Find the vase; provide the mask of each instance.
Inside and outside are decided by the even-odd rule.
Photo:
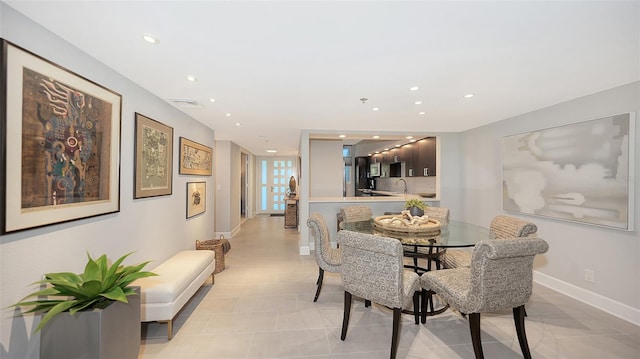
[[[116,301],[105,308],[78,312],[72,315],[68,312],[60,313],[49,321],[41,330],[40,353],[40,359],[51,358],[123,359],[137,359],[139,355],[140,344],[141,340],[140,301],[139,286],[135,289],[138,294],[127,297],[128,303]]]
[[[423,216],[425,211],[417,207],[410,207],[409,210],[411,215],[414,216]]]

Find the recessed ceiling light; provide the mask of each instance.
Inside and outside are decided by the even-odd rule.
[[[378,111],[380,109],[376,107],[375,107],[371,109],[374,111]]]
[[[196,77],[189,75],[191,76],[187,76],[187,79],[192,82],[193,82],[197,81]]]
[[[410,91],[415,91],[419,90],[419,87],[418,86],[414,86],[410,88]]]
[[[425,115],[425,114],[424,110],[423,112],[419,112],[419,115]]]
[[[375,139],[377,139],[381,137],[379,135],[375,135],[371,137]]]
[[[417,141],[415,139],[411,139],[410,142],[412,143]]]
[[[151,44],[158,44],[159,42],[159,40],[153,36],[148,34],[144,34],[146,35],[143,35],[143,39],[147,42]]]
[[[422,101],[415,101],[414,104],[418,105],[422,104]]]
[[[396,147],[401,147],[401,145],[400,144],[396,144],[395,147],[398,148]]]
[[[226,113],[226,117],[231,117],[231,114],[230,113]]]
[[[464,98],[471,98],[475,95],[471,93],[469,94],[464,95]]]
[[[347,136],[343,134],[341,134],[340,136],[339,134],[339,138],[344,138]]]
[[[380,153],[380,151],[376,151],[373,153],[378,154]]]
[[[215,98],[211,98],[210,97],[209,102],[214,103],[216,102],[216,99]]]
[[[387,148],[384,148],[384,151],[388,151],[391,149]]]
[[[269,149],[271,150],[267,150],[266,152],[271,153],[277,153],[277,150],[273,149]]]
[[[372,156],[372,154],[370,153],[367,154],[368,156]]]
[[[407,136],[404,138],[408,139],[412,139],[414,137],[412,136]]]
[[[236,122],[235,124],[236,126],[240,126],[242,125],[238,122]]]

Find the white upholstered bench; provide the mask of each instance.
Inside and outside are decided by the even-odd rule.
[[[179,252],[151,270],[158,275],[137,280],[130,285],[135,286],[140,286],[141,312],[141,322],[148,322],[156,321],[168,324],[168,340],[172,339],[173,319],[185,304],[211,275],[212,285],[214,281],[215,257],[214,252],[209,250],[191,250]]]

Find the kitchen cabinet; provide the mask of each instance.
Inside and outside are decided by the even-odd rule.
[[[418,146],[416,142],[410,143],[403,146],[403,151],[405,166],[405,177],[413,177],[417,176],[417,172],[416,168],[417,162],[417,150]]]
[[[436,137],[429,137],[418,141],[418,149],[417,172],[417,176],[436,176]]]
[[[428,137],[407,145],[403,146],[406,176],[409,177],[417,177],[436,176],[436,137]]]

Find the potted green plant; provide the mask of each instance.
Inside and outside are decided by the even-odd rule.
[[[113,357],[126,358],[137,358],[140,344],[140,307],[139,288],[129,286],[136,279],[157,275],[154,273],[142,270],[149,262],[131,266],[125,266],[121,264],[131,253],[126,254],[110,265],[105,254],[94,260],[87,252],[88,261],[83,273],[77,274],[68,272],[46,273],[43,280],[33,283],[47,288],[36,290],[14,305],[14,307],[32,307],[22,314],[33,313],[42,315],[42,319],[33,332],[41,331],[40,358],[77,357],[77,353],[82,353],[82,357],[101,358]]]
[[[424,215],[424,211],[428,206],[427,204],[418,199],[410,199],[405,202],[405,204],[404,208],[409,210],[412,216],[420,216]]]

